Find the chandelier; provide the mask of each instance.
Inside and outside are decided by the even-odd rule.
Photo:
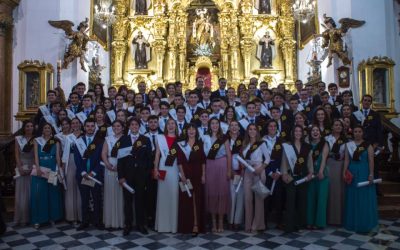
[[[100,1],[99,5],[96,4],[94,7],[95,13],[94,12],[94,17],[95,21],[101,25],[104,30],[115,22],[115,16],[114,14],[115,8],[113,5],[111,8],[111,1]]]
[[[315,7],[316,3],[315,0],[295,0],[295,1],[292,8],[293,10],[294,16],[296,20],[303,23],[307,23],[315,14]]]

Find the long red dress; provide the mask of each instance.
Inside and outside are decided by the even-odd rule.
[[[194,216],[196,211],[198,232],[203,233],[205,232],[204,217],[204,188],[201,181],[202,173],[202,165],[205,164],[206,160],[205,154],[203,150],[203,146],[200,142],[196,142],[193,146],[188,160],[180,147],[178,147],[177,160],[178,165],[182,165],[186,179],[189,179],[193,187],[192,193],[192,197],[190,199],[186,192],[180,192],[179,196],[178,221],[178,233],[192,233],[194,224]]]

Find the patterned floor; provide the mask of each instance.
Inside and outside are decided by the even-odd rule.
[[[273,229],[268,230],[264,233],[255,235],[238,232],[227,231],[221,234],[204,234],[192,239],[191,235],[169,234],[160,234],[152,232],[146,237],[136,232],[131,233],[128,237],[122,237],[122,231],[100,231],[93,228],[83,232],[76,231],[74,226],[63,223],[42,228],[38,231],[32,227],[9,227],[7,233],[0,238],[0,249],[49,249],[53,250],[62,249],[183,249],[283,249],[287,250],[296,249],[337,249],[341,250],[362,249],[400,249],[400,219],[396,221],[381,220],[379,232],[365,235],[354,234],[340,228],[329,228],[319,231],[306,231],[299,233],[285,234],[281,231]]]

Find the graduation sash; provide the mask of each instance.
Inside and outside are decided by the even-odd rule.
[[[120,140],[122,137],[118,139],[116,139],[113,135],[111,136],[106,137],[106,142],[107,140],[108,147],[110,151],[110,156],[114,158],[117,158],[119,149],[121,144]]]
[[[251,154],[257,150],[259,146],[263,143],[263,141],[259,141],[250,146],[249,150],[246,153],[245,158],[246,160],[250,160]]]
[[[297,157],[297,161],[295,162],[294,173],[296,175],[301,175],[305,165],[307,164],[307,158],[310,151],[310,146],[309,148],[308,144],[303,144]],[[294,148],[294,145],[291,146]]]
[[[109,118],[111,122],[111,123],[115,121],[116,117],[116,112],[114,110],[110,110],[106,112],[106,113]]]
[[[361,122],[361,124],[362,126],[365,120],[365,117],[361,110],[357,110],[359,111],[353,112],[354,117],[360,122]]]
[[[340,154],[340,150],[341,146],[345,144],[347,141],[347,139],[341,136],[336,140],[334,136],[330,135],[328,136],[326,136],[325,139],[328,144],[332,154],[333,154],[335,159],[338,160],[341,158]]]
[[[271,114],[269,110],[264,103],[261,105],[261,107],[260,111],[262,115],[269,117],[271,117]]]
[[[246,118],[239,120],[239,124],[243,127],[241,128],[247,129],[247,128],[250,123]]]
[[[220,122],[220,126],[223,133],[224,134],[226,134],[229,128],[229,125],[228,124],[224,122]]]
[[[284,149],[289,165],[292,172],[294,172],[295,165],[297,161],[297,156],[295,151],[292,145],[291,144],[283,143],[282,145]]]
[[[107,125],[105,124],[101,125],[103,126],[98,127],[97,131],[96,132],[95,137],[100,137],[104,139],[107,135],[108,131]]]
[[[182,141],[177,143],[184,154],[186,159],[188,160],[186,161],[189,161],[191,152],[192,152],[192,149],[188,143],[186,141]],[[197,146],[196,150],[197,148],[197,150],[199,150],[199,146],[195,143],[193,146],[193,148],[194,148]],[[195,150],[196,149],[194,149],[193,150]]]
[[[53,145],[57,143],[58,141],[58,139],[53,136],[53,137],[50,138],[45,144],[42,149],[43,152],[49,153]]]
[[[34,137],[32,137],[29,141],[23,136],[18,136],[17,135],[16,140],[22,152],[28,153],[29,152],[33,149],[34,143]]]
[[[60,131],[57,125],[55,120],[54,119],[51,115],[47,115],[49,116],[43,116],[43,117],[47,123],[48,123],[52,126],[56,133],[59,133]]]
[[[369,143],[365,141],[360,144],[357,146],[354,141],[352,141],[346,144],[350,155],[354,161],[359,161],[360,159],[361,154],[365,151],[368,150],[369,144]]]
[[[74,145],[77,138],[73,133],[70,134],[66,136],[66,137],[64,146],[62,156],[62,161],[68,168],[68,163],[69,157],[71,150],[71,146]]]
[[[39,109],[41,112],[43,116],[47,116],[51,115],[49,110],[47,106],[45,105],[43,105],[39,107]]]
[[[76,117],[76,116],[73,111],[69,110],[71,109],[66,109],[68,118],[71,120]]]
[[[239,154],[242,147],[242,144],[243,142],[241,137],[237,137],[235,141],[231,140],[233,139],[229,139],[230,141],[230,146],[232,154]]]
[[[170,150],[169,151],[165,161],[165,166],[173,166],[175,161],[177,157],[177,152],[178,146],[176,140],[172,145]]]
[[[268,148],[271,160],[276,160],[280,158],[281,158],[283,150],[282,145],[282,139],[281,141],[280,137],[277,137],[274,145],[270,145],[270,142],[267,142],[267,148]]]
[[[212,145],[209,151],[208,150],[207,158],[210,159],[215,159],[216,156],[221,147],[225,145],[224,144],[227,139],[226,137],[221,137],[223,138],[217,138],[215,142]]]
[[[83,111],[78,113],[77,112],[76,116],[80,121],[83,125],[86,119],[87,119],[86,115]]]
[[[313,160],[313,162],[315,162],[321,154],[323,150],[323,148],[325,144],[325,139],[324,141],[323,137],[313,150],[312,156]]]

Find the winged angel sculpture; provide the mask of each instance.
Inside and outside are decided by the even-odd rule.
[[[67,51],[65,52],[64,57],[62,68],[66,69],[71,62],[78,58],[81,65],[81,69],[86,72],[87,72],[84,64],[84,60],[85,54],[87,50],[87,43],[91,40],[87,34],[87,31],[89,26],[88,21],[90,20],[86,17],[85,21],[81,22],[78,26],[76,31],[73,30],[74,23],[68,20],[64,20],[54,21],[50,20],[48,21],[50,25],[56,28],[64,30],[67,37],[71,42],[68,47]]]
[[[341,27],[337,28],[336,24],[332,17],[328,17],[324,13],[324,22],[326,30],[322,33],[323,41],[322,48],[328,48],[329,53],[328,57],[329,61],[327,67],[329,67],[332,63],[332,58],[335,53],[343,63],[345,65],[352,63],[348,56],[347,51],[344,49],[342,36],[343,38],[350,28],[356,28],[360,27],[365,24],[365,21],[357,20],[349,18],[343,18],[339,20]]]

